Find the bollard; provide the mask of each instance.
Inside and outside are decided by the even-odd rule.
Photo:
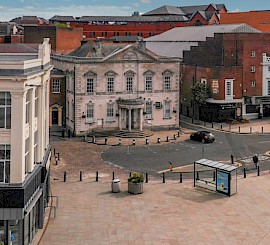
[[[145,176],[145,183],[148,183],[148,173],[146,173]]]
[[[121,139],[119,139],[119,143],[117,144],[121,145]]]
[[[58,157],[57,158],[59,162],[60,160],[60,153],[57,153]]]
[[[150,144],[149,143],[149,139],[146,139],[146,145]]]
[[[174,140],[176,140],[176,135],[174,133]]]
[[[182,183],[182,172],[180,172],[180,183]]]
[[[178,130],[177,136],[180,137],[180,132]]]
[[[58,161],[56,159],[56,164],[54,165],[58,165]]]
[[[258,165],[257,170],[257,176],[260,176],[260,167]]]
[[[135,145],[136,143],[135,144],[135,139],[133,139],[132,144]]]
[[[246,168],[242,169],[244,170],[244,178],[246,178]]]
[[[231,163],[233,166],[234,162],[234,157],[235,156],[231,155]]]
[[[162,173],[163,183],[165,183],[165,173],[164,172]]]
[[[82,171],[80,171],[80,181],[82,181]]]
[[[262,134],[263,132],[263,126],[262,128]]]
[[[240,125],[239,127],[239,134],[240,132]]]
[[[66,172],[64,172],[64,182],[66,182]]]
[[[131,177],[131,171],[129,174],[129,177]]]
[[[214,126],[212,121],[212,123],[212,129]]]
[[[216,175],[214,170],[213,173],[213,181],[215,181],[216,177],[215,179]]]
[[[161,142],[159,137],[157,140],[157,143],[160,143]]]
[[[221,124],[220,126],[222,131],[223,125]]]
[[[250,133],[252,133],[252,127],[250,127]]]
[[[68,137],[71,138],[71,131],[72,130],[68,129]]]
[[[105,145],[107,145],[107,138],[105,138]]]
[[[115,173],[113,172],[112,176],[112,180],[116,179],[115,178]]]
[[[197,170],[196,175],[196,179],[199,179],[199,172]]]
[[[65,136],[65,130],[63,128],[62,133],[62,138],[66,137]]]
[[[166,142],[169,142],[169,137],[167,136]]]
[[[56,153],[55,147],[53,150],[54,157]]]
[[[98,182],[99,175],[98,177],[98,170],[96,173],[96,182]]]

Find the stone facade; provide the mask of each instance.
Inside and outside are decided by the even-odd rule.
[[[179,126],[178,114],[179,112],[179,60],[159,57],[145,49],[140,49],[132,45],[128,45],[117,49],[113,52],[105,56],[100,46],[94,48],[96,51],[92,57],[78,57],[58,55],[53,55],[52,60],[55,68],[64,71],[66,75],[66,125],[70,129],[77,135],[83,134],[94,129],[99,128],[110,130],[142,130],[149,127],[164,128],[174,128]]]

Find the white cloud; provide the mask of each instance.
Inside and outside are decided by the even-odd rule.
[[[151,0],[140,0],[141,3],[151,3]]]
[[[230,12],[240,12],[240,9],[235,9]]]
[[[3,7],[1,10],[1,14],[0,21],[8,21],[14,18],[29,15],[33,15],[47,19],[49,19],[55,15],[72,16],[76,17],[87,16],[104,16],[104,13],[111,13],[111,15],[120,16],[129,16],[135,11],[129,6],[111,6],[103,5],[105,6],[99,5],[72,5],[66,6],[46,7],[38,6],[32,5],[34,6],[28,6],[17,8]]]

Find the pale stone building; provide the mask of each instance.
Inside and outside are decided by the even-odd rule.
[[[52,67],[50,63],[50,47],[49,40],[45,39],[43,44],[0,44],[0,243],[11,244],[10,240],[15,244],[30,244],[36,233],[37,229],[42,228],[44,219],[44,210],[48,200],[49,190],[49,174],[50,154],[51,150],[49,144],[49,124],[48,120],[49,110],[49,87],[50,71]]]
[[[68,55],[52,55],[52,62],[57,69],[66,73],[66,122],[67,128],[71,129],[74,135],[80,135],[95,129],[100,128],[107,130],[113,130],[142,131],[147,128],[175,128],[179,126],[179,90],[180,60],[177,58],[169,58],[158,56],[146,49],[142,43],[137,46],[132,45],[108,44],[97,42],[94,44],[87,43]]]

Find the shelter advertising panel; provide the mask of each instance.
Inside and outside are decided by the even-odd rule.
[[[217,191],[223,192],[224,193],[229,194],[229,173],[224,172],[220,171],[217,171]]]

